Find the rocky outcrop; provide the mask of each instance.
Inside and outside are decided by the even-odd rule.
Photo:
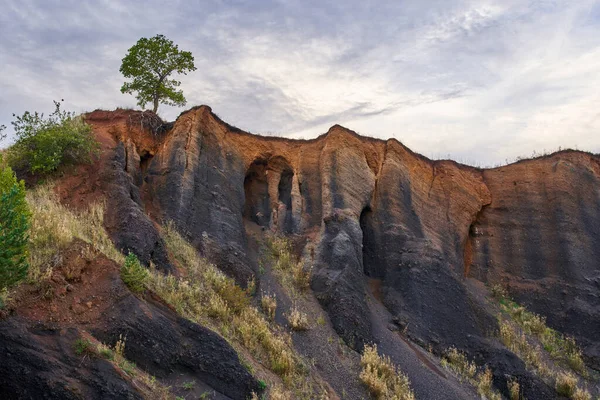
[[[142,370],[168,385],[175,380],[185,379],[216,393],[223,399],[244,400],[261,391],[259,383],[242,364],[236,352],[227,341],[213,331],[182,318],[148,292],[142,299],[132,294],[119,278],[119,266],[98,253],[88,259],[82,254],[90,254],[84,243],[76,241],[59,257],[63,260],[43,289],[22,285],[14,314],[0,320],[0,399],[140,399],[148,397],[129,376],[116,369],[113,364],[95,354],[76,354],[75,347],[77,340],[93,338],[111,347],[121,339],[125,341],[124,357]]]
[[[383,303],[397,324],[413,341],[438,353],[452,345],[466,351],[483,363],[493,364],[496,386],[506,391],[506,376],[523,376],[528,398],[551,398],[551,391],[520,364],[512,362],[506,349],[494,348],[488,336],[497,329],[495,316],[489,313],[484,297],[472,288],[479,282],[508,284],[511,295],[535,311],[548,317],[550,326],[574,336],[583,346],[589,364],[599,369],[600,294],[600,206],[600,166],[595,155],[569,151],[486,171],[447,161],[433,161],[412,152],[396,140],[383,141],[364,137],[337,125],[315,140],[292,140],[252,135],[224,123],[206,105],[186,111],[173,124],[163,124],[150,115],[132,112],[95,112],[87,116],[105,145],[99,181],[107,194],[106,226],[120,250],[135,252],[145,264],[151,261],[165,271],[175,273],[158,232],[162,224],[173,223],[199,251],[244,286],[258,270],[249,252],[245,226],[250,224],[282,234],[299,236],[311,242],[313,271],[312,288],[339,335],[357,351],[367,342],[378,342],[367,303],[374,299],[366,282],[378,282],[375,298]],[[138,362],[160,374],[193,363],[173,349],[157,355],[161,363],[132,348]],[[176,347],[203,329],[169,319]],[[148,320],[135,320],[117,330],[97,331],[100,337],[113,338],[119,330],[150,324],[155,332],[162,332],[160,313]],[[196,366],[201,375],[214,360],[207,356]],[[240,379],[223,373],[216,386]],[[161,343],[160,336],[138,339]],[[176,354],[179,366],[173,367],[171,354]],[[200,343],[194,353],[206,353]],[[137,319],[149,314],[140,310]]]
[[[470,232],[472,259],[469,276],[486,282],[501,283],[507,286],[512,296],[532,310],[547,317],[549,325],[576,338],[583,347],[589,363],[600,369],[600,346],[597,339],[600,328],[600,165],[598,157],[585,153],[568,151],[533,160],[529,160],[483,172],[483,177],[492,197],[491,203],[481,211]]]
[[[508,281],[513,295],[534,310],[548,316],[548,323],[583,340],[590,358],[598,357],[593,335],[598,331],[598,252],[600,237],[598,233],[598,158],[581,152],[565,152],[492,170],[480,170],[448,161],[432,161],[410,151],[396,140],[383,141],[362,137],[338,125],[314,140],[298,141],[252,135],[223,123],[206,105],[184,112],[176,122],[154,136],[132,135],[118,129],[112,135],[125,143],[116,147],[115,162],[131,178],[129,196],[144,215],[131,214],[133,219],[144,218],[147,213],[157,223],[173,222],[201,252],[244,286],[256,268],[248,256],[244,221],[275,231],[310,237],[315,243],[313,288],[340,335],[356,349],[373,340],[365,308],[365,276],[381,280],[382,302],[404,323],[415,340],[442,348],[450,344],[469,348],[469,337],[483,336],[496,325],[465,285],[469,278],[486,282]],[[162,256],[160,241],[145,233],[145,243],[153,243],[153,250],[135,243],[139,231],[153,232],[149,225],[128,235],[116,234],[117,242],[159,260]],[[124,231],[115,222],[113,232]]]

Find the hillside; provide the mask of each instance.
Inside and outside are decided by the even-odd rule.
[[[198,398],[225,399],[323,399],[412,398],[407,388],[400,398],[376,386],[390,374],[379,373],[375,382],[366,378],[366,357],[374,347],[406,376],[415,399],[510,399],[599,398],[600,392],[600,158],[589,153],[566,151],[493,169],[478,169],[448,161],[431,161],[394,140],[383,141],[361,136],[338,125],[314,140],[293,140],[248,134],[223,122],[205,105],[183,112],[174,123],[164,123],[153,113],[124,110],[91,112],[85,116],[102,148],[97,161],[64,172],[51,183],[30,183],[30,204],[34,204],[34,229],[42,237],[38,275],[13,293],[8,309],[0,311],[0,397],[9,399]],[[131,251],[150,272],[143,291],[134,294],[122,281],[119,271]]]

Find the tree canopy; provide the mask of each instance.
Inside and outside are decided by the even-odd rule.
[[[187,103],[182,91],[177,89],[182,82],[168,78],[172,73],[187,74],[187,72],[196,70],[194,59],[190,51],[180,51],[177,45],[163,35],[159,34],[151,38],[142,38],[133,46],[128,51],[127,55],[123,58],[120,72],[127,78],[131,78],[131,82],[125,82],[121,88],[121,92],[130,94],[137,93],[136,98],[140,107],[144,107],[149,102],[153,102],[153,112],[157,111],[159,103],[170,105],[182,106]]]

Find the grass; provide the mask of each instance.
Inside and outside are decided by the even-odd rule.
[[[81,338],[80,338],[75,341],[74,346],[74,350],[77,355],[82,355],[82,354],[90,352],[92,344],[90,340]]]
[[[493,296],[499,301],[501,309],[527,334],[537,338],[548,353],[552,359],[566,363],[572,370],[585,377],[587,376],[587,369],[582,357],[582,352],[572,337],[565,336],[559,332],[547,326],[545,317],[529,311],[524,307],[513,301],[508,295],[507,291],[500,285],[492,285],[491,290]]]
[[[261,297],[261,306],[263,310],[269,319],[269,320],[274,321],[275,317],[277,302],[275,294],[271,294],[263,293]]]
[[[297,331],[304,331],[309,329],[308,318],[306,314],[302,312],[294,305],[290,311],[286,316],[292,330]]]
[[[367,387],[373,396],[378,400],[414,400],[414,394],[412,390],[408,379],[391,361],[388,356],[379,356],[376,345],[370,346],[366,344],[361,357],[361,368],[360,379]]]
[[[311,385],[305,382],[309,379],[307,367],[294,349],[289,335],[274,325],[256,308],[251,305],[247,292],[238,287],[234,282],[214,266],[198,255],[196,250],[178,233],[172,224],[167,224],[163,230],[163,237],[169,251],[173,256],[177,264],[185,270],[185,278],[178,278],[170,275],[166,276],[156,271],[151,272],[148,287],[174,308],[182,316],[193,321],[209,326],[218,331],[235,346],[243,347],[266,368],[282,378],[285,390],[294,394],[294,398],[312,398],[313,391]]]
[[[505,346],[523,360],[529,368],[533,369],[549,384],[553,382],[556,392],[561,395],[576,400],[589,400],[591,396],[588,391],[578,386],[579,380],[575,374],[564,370],[563,365],[584,377],[589,376],[582,358],[582,353],[573,338],[565,336],[551,328],[547,327],[545,317],[531,312],[508,297],[508,291],[494,284],[491,288],[492,295],[499,301],[503,314],[498,314],[498,320],[500,331],[500,339]],[[544,352],[555,362],[551,364],[545,361]],[[535,340],[539,341],[541,346],[536,344]]]
[[[521,400],[520,385],[517,380],[513,379],[508,379],[507,384],[509,390],[510,400]]]
[[[125,258],[114,246],[103,226],[104,204],[100,202],[90,205],[88,210],[77,212],[66,207],[60,203],[57,196],[54,192],[52,184],[45,184],[28,191],[27,198],[32,214],[29,249],[29,263],[28,282],[34,284],[39,284],[51,276],[53,267],[61,263],[61,252],[67,248],[75,239],[81,240],[89,245],[92,249],[101,253],[119,264],[123,263]]]
[[[267,254],[271,261],[273,266],[273,271],[283,287],[289,288],[293,297],[304,292],[309,288],[312,277],[312,267],[306,268],[303,262],[297,260],[293,253],[292,243],[286,238],[282,236],[277,236],[271,235],[266,237],[265,245],[267,250]]]
[[[441,362],[442,366],[452,371],[458,376],[460,380],[464,380],[475,387],[479,395],[489,400],[502,400],[501,396],[493,387],[493,375],[491,370],[487,367],[480,371],[475,363],[468,360],[465,354],[453,347],[452,347],[445,352]]]

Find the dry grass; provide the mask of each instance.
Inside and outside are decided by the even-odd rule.
[[[441,364],[452,371],[462,380],[466,381],[476,388],[479,395],[489,400],[501,400],[501,396],[493,387],[493,378],[492,371],[486,367],[483,371],[478,373],[478,370],[476,364],[468,360],[465,354],[453,347],[452,347],[446,351],[442,359]]]
[[[116,369],[120,371],[122,376],[127,378],[131,383],[145,399],[152,400],[170,400],[177,399],[175,395],[171,394],[170,387],[160,384],[155,377],[138,368],[135,364],[126,359],[124,355],[125,344],[126,340],[121,335],[113,348],[98,341],[86,333],[86,337],[78,340],[86,343],[85,352],[81,352],[86,355],[95,356],[104,359],[111,363]]]
[[[312,277],[312,267],[307,268],[302,261],[298,261],[293,254],[293,250],[291,242],[283,236],[267,236],[266,243],[268,254],[273,263],[273,269],[283,287],[293,289],[291,295],[297,295],[296,290],[301,293],[305,291],[309,288]]]
[[[563,396],[571,398],[574,394],[577,388],[578,379],[572,374],[567,372],[559,373],[556,377],[555,390],[556,388],[557,393]]]
[[[104,203],[91,204],[88,210],[81,212],[76,212],[59,203],[58,196],[54,193],[52,184],[46,184],[35,188],[27,193],[27,198],[32,214],[30,234],[29,257],[30,266],[28,279],[30,283],[38,284],[51,276],[52,268],[61,262],[61,253],[75,239],[79,239],[87,243],[94,249],[120,264],[124,263],[124,257],[114,246],[103,226]]]
[[[263,310],[270,320],[273,321],[275,317],[275,314],[277,306],[277,302],[275,294],[268,294],[263,292],[261,298],[261,306]]]
[[[575,391],[571,397],[571,399],[576,400],[591,400],[591,394],[586,390],[580,388],[576,388]]]
[[[304,331],[309,329],[308,317],[307,317],[306,313],[302,312],[298,309],[295,304],[290,311],[286,316],[291,328],[296,331]]]
[[[531,340],[527,338],[523,331],[519,332],[516,324],[499,317],[500,333],[500,338],[506,347],[522,359],[529,368],[533,368],[548,384],[554,380],[556,390],[560,395],[568,397],[572,399],[590,399],[591,397],[587,391],[578,387],[578,379],[576,375],[570,372],[563,371],[560,366],[554,365],[549,365],[544,359],[540,346],[532,344]]]
[[[468,361],[468,360],[464,354],[453,347],[449,348],[442,359],[441,364],[445,367],[455,372],[461,379],[465,377],[468,381],[474,379],[477,372],[477,366],[473,363]]]
[[[509,315],[514,322],[527,334],[536,337],[541,343],[544,349],[553,359],[564,362],[574,371],[583,376],[587,376],[587,369],[583,360],[581,351],[573,338],[565,336],[547,326],[545,317],[529,311],[524,307],[511,300],[506,290],[499,285],[493,285],[491,289],[493,296],[498,299],[502,310]]]
[[[312,389],[306,367],[294,349],[289,334],[279,330],[276,325],[272,326],[267,318],[256,308],[250,305],[248,294],[240,288],[213,265],[197,255],[196,251],[175,229],[173,225],[168,224],[163,230],[163,236],[168,249],[178,263],[186,272],[186,277],[181,279],[173,276],[165,276],[155,271],[151,273],[149,288],[174,307],[179,314],[188,319],[213,327],[233,344],[244,348],[265,367],[282,378],[287,391],[293,391],[294,398],[312,398]],[[273,315],[268,310],[267,315]]]
[[[531,343],[523,332],[519,332],[516,327],[512,322],[499,318],[500,338],[503,344],[510,350],[522,359],[528,367],[534,368],[543,377],[549,378],[552,377],[552,372],[549,365],[546,364],[544,360],[541,348],[537,345]]]
[[[414,394],[411,389],[409,380],[391,361],[389,357],[379,355],[377,349],[376,345],[370,346],[366,345],[364,349],[361,359],[362,370],[360,374],[361,381],[366,385],[373,396],[379,400],[414,400]]]
[[[507,381],[507,385],[509,390],[510,398],[510,400],[520,400],[521,396],[520,395],[520,385],[517,380],[513,379],[511,379]]]

